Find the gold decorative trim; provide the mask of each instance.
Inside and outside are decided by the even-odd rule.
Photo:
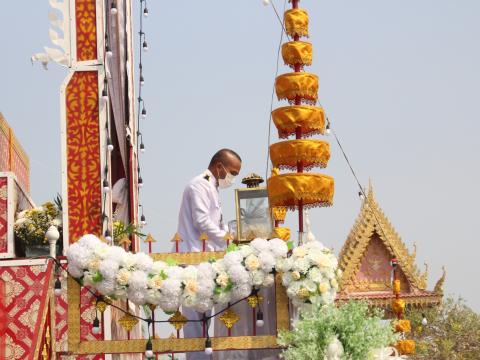
[[[92,354],[107,353],[111,354],[134,353],[144,353],[147,339],[133,339],[131,340],[95,341],[85,341],[80,344],[76,355]],[[277,340],[277,336],[234,336],[230,337],[221,337],[211,338],[212,343],[212,347],[215,351],[224,350],[242,350],[253,349],[278,348]],[[166,353],[173,352],[182,352],[203,351],[205,347],[205,338],[168,338],[166,339],[152,339],[153,351]]]
[[[162,261],[173,260],[179,264],[186,265],[194,265],[214,259],[217,260],[223,258],[226,252],[194,252],[192,253],[155,253],[150,255],[154,261]]]

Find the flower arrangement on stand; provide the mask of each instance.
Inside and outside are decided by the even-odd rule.
[[[300,359],[305,360],[316,360],[320,359],[331,360],[347,359],[352,360],[387,360],[400,359],[391,355],[393,350],[384,347],[395,341],[393,330],[389,325],[384,325],[381,320],[382,315],[379,311],[371,314],[367,304],[360,302],[350,302],[338,307],[317,304],[308,311],[301,312],[300,319],[295,323],[292,331],[280,333],[279,344],[286,346],[286,350],[282,353],[282,357],[286,360]]]
[[[297,247],[293,249],[291,256],[284,260],[280,259],[277,264],[277,268],[282,274],[282,283],[286,287],[288,296],[292,301],[293,305],[299,308],[305,308],[313,306],[331,304],[334,302],[338,288],[338,279],[341,275],[341,270],[337,269],[338,265],[337,259],[331,250],[325,247],[319,242],[313,241]]]
[[[38,207],[26,210],[17,213],[14,225],[14,234],[17,240],[17,245],[20,241],[25,248],[27,256],[32,256],[45,255],[49,253],[48,246],[49,245],[45,235],[50,226],[55,226],[62,236],[62,212],[60,206],[49,201]]]

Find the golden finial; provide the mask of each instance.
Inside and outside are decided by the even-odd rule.
[[[144,243],[151,243],[156,242],[156,241],[151,234],[148,234],[145,240],[144,239]]]
[[[227,232],[223,238],[223,240],[227,241],[227,242],[235,240],[234,239],[234,238],[230,232]]]
[[[259,187],[260,184],[264,182],[263,178],[260,176],[254,173],[251,173],[242,179],[242,184],[248,185],[247,186],[247,188],[254,188]]]
[[[175,234],[171,240],[171,242],[179,242],[184,241],[181,238],[181,237],[179,233],[175,233]]]
[[[442,276],[437,282],[434,288],[434,291],[436,294],[443,295],[444,291],[443,288],[446,278],[447,271],[445,266],[442,267],[443,272]]]
[[[207,232],[204,232],[200,234],[199,240],[202,241],[208,241],[208,239],[209,239],[207,234],[205,233]]]

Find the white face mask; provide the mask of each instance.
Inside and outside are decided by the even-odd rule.
[[[224,179],[218,179],[218,182],[219,188],[224,189],[231,187],[234,183],[235,181],[235,176],[228,172],[222,164],[222,168],[223,166],[226,172],[226,175]]]

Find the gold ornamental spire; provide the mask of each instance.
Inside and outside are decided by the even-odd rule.
[[[278,100],[287,100],[290,105],[276,109],[272,112],[272,118],[281,139],[285,139],[295,134],[295,139],[275,143],[270,146],[270,157],[274,168],[288,170],[297,172],[280,174],[277,170],[268,180],[269,201],[272,208],[280,208],[299,209],[299,233],[303,233],[303,210],[309,207],[333,205],[334,179],[330,176],[317,173],[309,173],[305,172],[317,167],[326,167],[330,156],[330,150],[328,142],[303,138],[316,134],[324,134],[326,121],[323,108],[315,106],[318,99],[319,79],[317,75],[304,71],[304,67],[312,65],[313,48],[311,43],[299,39],[309,36],[309,19],[307,11],[299,8],[299,0],[291,0],[292,8],[286,11],[284,15],[285,30],[293,40],[282,45],[282,56],[285,64],[293,69],[293,72],[282,74],[277,77],[274,85]]]

